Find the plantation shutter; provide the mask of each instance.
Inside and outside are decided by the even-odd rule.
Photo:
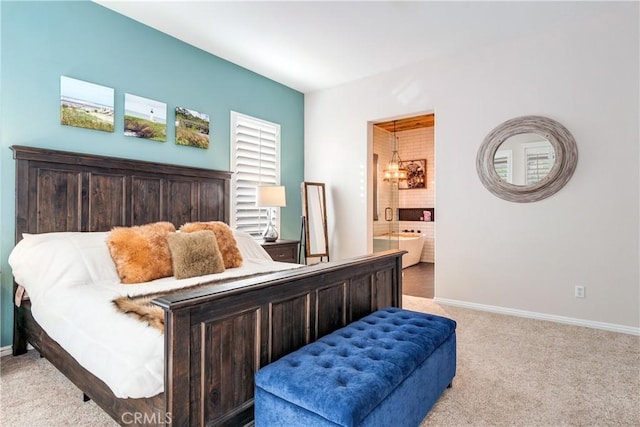
[[[256,186],[261,185],[280,185],[280,125],[268,122],[231,111],[231,166],[234,173],[232,180],[232,205],[231,226],[237,229],[248,233],[255,237],[259,237],[266,227],[268,219],[268,209],[255,206],[256,196]],[[279,209],[275,210],[275,222],[276,228],[280,228],[280,218]]]
[[[549,173],[553,164],[554,158],[554,154],[551,147],[551,149],[525,149],[526,163],[526,184],[528,185],[537,183]]]
[[[506,157],[495,157],[494,160],[494,167],[498,175],[502,180],[507,181],[508,177],[508,158]]]
[[[505,150],[501,151],[497,151],[494,157],[494,168],[496,172],[502,181],[508,182],[512,182],[512,176],[511,151]]]

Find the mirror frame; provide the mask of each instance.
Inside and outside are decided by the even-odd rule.
[[[478,151],[476,162],[477,173],[483,185],[496,196],[508,201],[524,203],[537,201],[549,197],[559,191],[569,180],[573,174],[577,165],[578,153],[576,141],[570,132],[562,125],[556,121],[546,117],[530,115],[507,120],[492,130],[484,139]],[[494,163],[495,154],[501,144],[512,136],[524,133],[534,133],[546,138],[551,144],[555,152],[555,161],[549,173],[541,180],[534,184],[526,186],[520,186],[512,184],[501,179],[495,170]]]
[[[325,184],[316,182],[302,182],[302,192],[303,214],[305,218],[304,242],[305,248],[305,258],[320,257],[329,257],[329,251],[326,208]],[[317,187],[321,194],[322,211],[320,217],[323,224],[310,224],[308,220],[309,218],[309,187]],[[324,252],[320,253],[315,253],[311,251],[310,236],[316,234],[309,231],[312,226],[317,227],[323,227],[324,243]]]

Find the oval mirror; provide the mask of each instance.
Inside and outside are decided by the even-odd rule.
[[[509,201],[520,202],[532,202],[546,198],[560,190],[572,176],[577,163],[577,148],[574,138],[566,128],[554,120],[540,116],[523,116],[506,121],[491,131],[484,140],[478,152],[476,165],[478,174],[483,185],[496,196]]]

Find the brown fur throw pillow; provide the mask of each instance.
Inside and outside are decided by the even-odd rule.
[[[223,272],[225,270],[223,258],[220,252],[214,232],[208,230],[204,230],[191,233],[171,233],[166,236],[171,253],[174,276],[178,279],[182,279],[192,277]]]
[[[175,227],[170,222],[159,222],[140,226],[126,227],[116,227],[110,232],[107,242],[111,256],[114,261],[118,274],[122,283],[126,284],[147,282],[156,279],[173,275],[171,258],[171,254],[167,242],[167,235],[175,231]]]
[[[237,247],[237,243],[229,226],[223,222],[214,221],[210,222],[206,222],[186,223],[180,227],[181,232],[190,233],[195,231],[208,230],[213,231],[215,234],[219,249],[222,254],[225,268],[235,268],[241,266],[243,261],[242,255]]]

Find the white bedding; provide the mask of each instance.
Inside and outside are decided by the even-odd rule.
[[[33,316],[43,329],[84,367],[106,383],[118,398],[135,398],[150,397],[164,391],[164,338],[158,330],[117,311],[111,301],[120,295],[137,295],[167,291],[208,281],[297,268],[298,264],[274,262],[262,247],[247,234],[235,231],[235,237],[244,259],[242,267],[229,269],[222,273],[185,279],[164,278],[141,284],[121,285],[106,244],[107,233],[51,233],[25,236],[12,252],[9,259],[16,282],[25,288],[30,297]]]

